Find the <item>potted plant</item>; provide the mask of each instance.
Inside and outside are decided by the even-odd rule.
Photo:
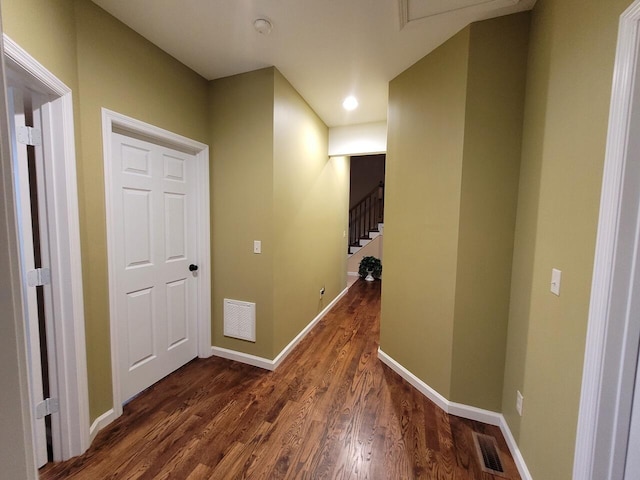
[[[378,258],[371,256],[363,257],[359,265],[359,276],[367,281],[372,281],[380,278],[382,271],[382,266],[381,262]]]

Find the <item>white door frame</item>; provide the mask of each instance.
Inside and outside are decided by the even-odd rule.
[[[211,356],[211,280],[210,237],[209,170],[209,147],[204,144],[107,109],[103,108],[102,113],[104,174],[105,178],[105,195],[107,219],[107,237],[108,259],[112,381],[113,391],[113,410],[105,413],[99,429],[122,414],[122,405],[120,399],[119,356],[117,341],[118,335],[116,313],[116,301],[115,228],[113,228],[113,201],[111,197],[112,169],[112,134],[115,130],[127,132],[135,136],[141,136],[146,140],[183,151],[195,156],[197,177],[196,194],[197,241],[196,252],[198,268],[197,343],[198,357],[205,358]]]
[[[72,94],[68,87],[6,35],[3,35],[4,55],[8,73],[18,79],[24,86],[47,96],[49,101],[42,106],[43,127],[43,144],[47,149],[47,161],[45,167],[45,184],[52,281],[53,325],[55,335],[57,374],[57,386],[60,397],[60,450],[54,453],[54,460],[64,460],[83,453],[89,447],[89,408],[87,378],[84,316],[79,224]]]
[[[40,322],[44,320],[46,331],[46,351],[54,354],[46,357],[49,387],[48,398],[58,398],[55,358],[55,333],[52,323],[50,285],[41,285],[44,304],[40,305],[36,288],[28,284],[28,273],[35,270],[36,252],[36,244],[34,240],[34,231],[39,231],[41,264],[42,268],[50,268],[49,253],[45,182],[43,154],[46,148],[44,145],[32,145],[35,171],[30,171],[28,146],[18,140],[18,129],[27,126],[27,112],[33,112],[31,126],[42,131],[40,101],[47,102],[43,97],[23,87],[21,79],[17,78],[8,81],[7,94],[9,109],[9,120],[15,178],[15,195],[19,224],[18,232],[20,248],[21,278],[27,282],[23,284],[25,330],[28,332],[29,369],[30,405],[34,406],[45,400],[44,392],[45,378],[43,374]],[[34,421],[33,429],[37,466],[41,467],[48,462],[46,423],[46,418],[42,416]],[[54,457],[60,458],[60,440],[59,415],[53,413],[50,417],[51,434]],[[37,196],[34,198],[30,184],[30,177],[34,172],[36,176]],[[32,216],[32,206],[42,215]],[[39,307],[43,307],[44,319],[40,317]],[[34,229],[33,222],[37,217],[38,225]],[[16,77],[9,72],[9,77]]]
[[[600,210],[585,355],[573,474],[574,480],[605,480],[622,479],[624,474],[633,393],[640,336],[640,307],[637,296],[640,290],[640,262],[637,257],[640,245],[640,138],[640,88],[638,62],[640,39],[640,0],[636,0],[621,16],[617,44]]]

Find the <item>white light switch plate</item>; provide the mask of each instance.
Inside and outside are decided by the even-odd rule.
[[[523,404],[523,396],[520,391],[517,391],[516,407],[517,413],[521,416],[522,416]]]
[[[255,240],[254,243],[254,251],[253,249],[254,254],[260,254],[261,252],[261,241],[257,240]]]
[[[560,295],[561,276],[562,272],[559,270],[554,268],[552,271],[550,290],[552,293],[558,296]]]

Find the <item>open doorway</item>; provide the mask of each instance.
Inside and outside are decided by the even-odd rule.
[[[384,188],[386,155],[381,153],[373,155],[352,156],[350,160],[349,230],[347,277],[347,285],[351,286],[358,278],[358,270],[360,262],[364,256],[372,256],[382,260],[384,219]]]
[[[2,36],[7,79],[14,189],[19,231],[21,274],[28,362],[29,421],[34,447],[33,467],[39,466],[50,459],[63,460],[85,452],[89,443],[89,425],[79,224],[73,121],[73,106],[71,90],[8,37]]]
[[[48,352],[54,352],[51,318],[51,292],[48,231],[44,193],[44,159],[42,144],[42,134],[41,101],[38,95],[10,80],[7,94],[8,100],[10,134],[14,164],[16,203],[19,217],[18,230],[22,278],[26,280],[23,291],[23,303],[25,314],[28,351],[30,386],[35,417],[33,423],[37,468],[53,459],[53,431],[59,424],[55,405],[59,399],[50,378],[55,376],[55,358],[49,356]]]

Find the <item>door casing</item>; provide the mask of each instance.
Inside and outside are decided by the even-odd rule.
[[[57,367],[57,386],[60,396],[60,438],[59,449],[54,452],[54,460],[64,460],[83,453],[89,446],[89,407],[87,377],[80,239],[72,94],[72,90],[5,34],[3,38],[4,56],[8,74],[15,83],[45,96],[48,100],[41,106],[43,126],[43,146],[46,152],[45,175],[45,190],[49,239],[50,265],[52,277],[52,322],[55,335],[55,360]],[[30,409],[32,424],[34,412]]]
[[[20,250],[21,275],[23,283],[24,319],[29,357],[28,365],[30,394],[32,407],[48,398],[58,399],[55,353],[55,331],[51,321],[52,317],[51,284],[41,285],[42,295],[39,299],[37,287],[28,284],[28,272],[35,270],[37,257],[41,258],[41,269],[50,267],[49,255],[48,232],[44,167],[46,160],[44,153],[45,145],[32,145],[32,155],[29,154],[29,147],[18,140],[18,129],[30,123],[35,129],[44,130],[41,120],[40,105],[42,96],[24,87],[20,79],[8,79],[7,94],[15,181],[16,203],[19,220],[18,227]],[[42,468],[48,460],[46,415],[33,421],[34,446],[37,466]],[[59,416],[56,411],[49,415],[53,458],[60,460],[60,439]],[[42,351],[41,344],[42,338],[41,325],[42,320],[45,326],[46,350]],[[45,395],[44,383],[49,383],[49,392]],[[35,181],[36,196],[32,191],[31,181]],[[33,211],[39,212],[34,217]],[[39,244],[34,240],[39,237]]]
[[[92,435],[122,414],[122,410],[119,373],[119,353],[117,343],[114,339],[118,338],[117,321],[115,317],[116,307],[116,296],[115,231],[112,224],[113,212],[113,201],[110,194],[112,178],[112,135],[114,131],[144,138],[146,140],[186,152],[195,156],[197,181],[196,206],[197,225],[196,262],[200,267],[198,271],[197,304],[197,352],[199,357],[204,358],[211,356],[211,280],[210,235],[209,172],[209,149],[207,145],[113,111],[103,108],[102,113],[104,173],[105,181],[105,196],[107,219],[107,244],[108,254],[111,355],[113,399],[113,408],[99,417],[99,424]]]
[[[617,47],[614,69],[609,122],[592,284],[574,462],[573,476],[574,480],[618,480],[624,477],[632,404],[640,337],[640,257],[640,163],[638,154],[640,150],[640,13],[640,0],[635,0],[620,17]]]

